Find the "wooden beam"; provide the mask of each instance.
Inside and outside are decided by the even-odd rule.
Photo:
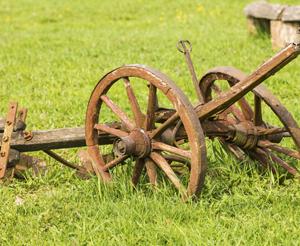
[[[48,150],[54,149],[73,148],[82,147],[86,146],[85,137],[85,130],[84,126],[79,128],[68,128],[48,130],[41,130],[32,132],[34,138],[28,141],[24,139],[20,132],[13,132],[11,142],[11,146],[12,148],[21,152],[26,152]],[[163,122],[175,113],[175,111],[171,109],[162,109],[157,110],[155,117],[157,122]],[[98,131],[98,140],[99,144],[103,145],[108,144],[112,144],[116,137],[106,133]],[[117,129],[121,127],[120,123],[114,122],[116,123],[107,123],[107,125]],[[5,120],[0,118],[0,140],[3,136],[3,130],[1,133],[2,121],[4,127]]]
[[[21,152],[29,152],[34,151],[55,149],[70,148],[82,147],[86,146],[85,139],[85,128],[65,128],[63,129],[59,129],[40,131],[32,131],[33,137],[30,141],[26,141],[23,136],[20,135],[20,133],[14,132],[12,137],[11,144],[11,148],[15,149]],[[103,145],[106,144],[110,144],[114,141],[115,137],[111,135],[104,133],[99,133],[99,144]],[[3,134],[0,132],[0,140]]]

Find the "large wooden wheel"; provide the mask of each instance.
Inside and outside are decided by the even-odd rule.
[[[198,195],[203,185],[206,167],[206,152],[204,135],[198,119],[191,105],[186,97],[182,92],[167,76],[153,69],[140,65],[128,65],[116,69],[105,75],[96,86],[89,100],[86,116],[86,143],[88,147],[88,152],[93,162],[94,169],[103,180],[107,181],[112,178],[112,169],[125,163],[129,165],[133,162],[125,160],[130,159],[134,161],[132,180],[133,185],[137,185],[145,166],[150,182],[154,185],[158,184],[158,173],[162,173],[180,192],[184,198]],[[97,136],[100,132],[111,134],[116,140],[108,146],[113,153],[113,160],[107,161],[104,157],[105,153],[98,144]],[[172,108],[170,117],[177,115],[177,121],[168,122],[157,119],[158,105],[162,101],[168,101]],[[189,177],[185,178],[176,175],[170,165],[170,160],[187,160],[190,165]],[[177,129],[179,124],[183,126],[186,133],[185,142],[185,149],[176,144],[176,139],[170,140],[169,135]],[[142,84],[147,91],[146,95],[141,93]],[[115,117],[115,122],[110,125],[108,119]],[[133,83],[138,86],[138,90],[134,90]],[[117,88],[115,93],[113,88]],[[120,96],[123,92],[124,97]]]
[[[238,157],[242,157],[243,152],[247,154],[252,158],[260,162],[263,166],[268,167],[275,171],[273,164],[276,163],[290,173],[294,175],[298,176],[299,174],[296,168],[300,158],[299,147],[300,149],[300,130],[295,120],[285,107],[281,104],[277,98],[262,85],[259,85],[252,91],[254,95],[253,106],[244,98],[224,111],[218,113],[217,117],[223,120],[229,125],[237,126],[249,131],[252,138],[256,137],[255,141],[248,141],[254,143],[252,146],[248,144],[238,144],[230,139],[230,141],[226,141],[226,137],[219,137],[219,139],[224,146]],[[231,87],[247,77],[244,73],[234,68],[228,67],[217,67],[207,72],[200,81],[200,87],[207,102],[213,99],[213,93],[216,96],[220,95],[223,91],[220,85],[220,81],[226,81]],[[276,116],[277,122],[268,122],[272,119],[264,119],[263,112],[267,109],[271,110]]]

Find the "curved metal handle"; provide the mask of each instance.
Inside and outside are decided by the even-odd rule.
[[[204,102],[204,98],[202,93],[198,84],[199,82],[197,78],[196,74],[191,58],[190,54],[192,50],[192,46],[189,40],[179,40],[177,44],[177,47],[178,51],[184,54],[188,68],[190,72],[195,89],[196,93],[200,103],[203,104]]]
[[[187,52],[192,52],[192,46],[189,40],[179,40],[177,44],[177,50],[180,52],[185,54]]]

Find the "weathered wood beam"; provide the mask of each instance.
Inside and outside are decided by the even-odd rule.
[[[288,5],[272,4],[265,2],[255,2],[246,6],[246,7],[244,10],[246,16],[251,17],[262,19],[275,20],[281,19],[280,18],[282,13],[287,6]]]
[[[48,130],[32,131],[33,137],[30,141],[25,140],[21,133],[22,132],[13,132],[12,137],[11,146],[12,148],[21,152],[26,152],[47,150],[56,149],[71,148],[82,147],[86,146],[85,139],[85,131],[84,127],[79,128],[68,128]],[[174,110],[170,109],[159,108],[155,114],[156,122],[163,122],[173,114],[174,114]],[[99,140],[99,144],[104,145],[113,143],[116,137],[103,132],[98,132]],[[1,131],[2,123],[4,127],[5,120],[0,118],[0,141],[3,135],[3,131]],[[114,128],[120,128],[120,123],[107,123]],[[1,141],[0,144],[1,147]]]
[[[282,15],[281,20],[284,22],[298,22],[299,24],[300,20],[300,6],[290,6],[286,8],[285,9]]]
[[[59,129],[40,131],[32,131],[33,137],[31,140],[27,141],[18,133],[14,132],[11,143],[11,148],[15,149],[21,152],[29,152],[34,151],[56,149],[69,148],[73,148],[86,146],[85,139],[85,128],[65,128],[63,129]],[[99,144],[103,145],[106,144],[112,143],[115,138],[112,136],[105,133],[99,133]],[[0,140],[3,134],[0,132]]]

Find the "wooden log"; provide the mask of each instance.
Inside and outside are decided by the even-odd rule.
[[[33,137],[30,141],[26,141],[23,136],[16,132],[13,135],[11,143],[11,148],[12,148],[21,152],[29,152],[34,151],[56,149],[69,148],[73,148],[86,146],[85,139],[85,128],[66,128],[64,129],[58,129],[42,131],[32,131]],[[103,145],[106,144],[110,144],[114,141],[115,137],[112,136],[105,133],[99,133],[99,144]],[[3,134],[0,132],[0,140]]]
[[[286,7],[282,15],[281,20],[285,22],[298,22],[299,24],[300,20],[300,6],[288,6],[290,7]]]
[[[300,6],[292,6],[276,4],[270,4],[266,2],[256,2],[251,4],[247,5],[244,11],[247,17],[248,23],[248,28],[250,33],[256,33],[265,32],[271,34],[271,38],[272,44],[273,49],[284,48],[288,43],[298,42],[297,31],[300,27]]]
[[[285,5],[276,4],[272,4],[265,2],[255,2],[246,6],[244,10],[245,15],[248,17],[256,18],[261,19],[276,20],[280,19],[281,15],[283,11],[287,6]]]
[[[20,131],[16,132],[13,132],[12,136],[11,145],[12,148],[21,152],[26,152],[47,150],[56,149],[71,148],[82,147],[86,146],[85,139],[85,130],[82,126],[81,128],[68,128],[48,130],[32,131],[33,137],[31,140],[27,141],[25,140]],[[160,108],[155,114],[156,122],[163,122],[175,113],[175,111],[171,109]],[[116,137],[103,132],[98,131],[98,143],[102,145],[108,144],[112,144]],[[117,129],[121,127],[120,123],[114,122],[116,123],[107,123],[107,125]],[[1,122],[3,122],[3,127],[6,120],[2,119],[4,121],[0,121],[0,140],[2,139],[3,133],[1,130]],[[0,145],[1,147],[1,140]]]

